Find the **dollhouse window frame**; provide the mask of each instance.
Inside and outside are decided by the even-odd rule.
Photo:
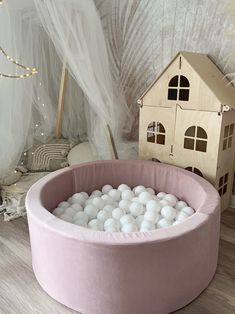
[[[184,136],[184,149],[188,149],[190,150],[202,152],[206,152],[207,151],[207,147],[208,137],[206,132],[202,127],[198,126],[192,126],[186,129]]]
[[[173,77],[172,77],[168,85],[168,100],[181,101],[189,101],[190,88],[190,84],[188,79],[183,75],[177,75]]]
[[[229,172],[226,173],[226,174],[220,177],[219,181],[219,185],[218,192],[221,197],[225,194],[227,193],[228,187],[229,176]]]
[[[226,125],[224,128],[224,132],[223,145],[223,150],[224,150],[228,149],[232,147],[232,143],[234,131],[234,124],[235,126],[234,122],[233,124]]]
[[[154,121],[150,122],[147,128],[147,142],[148,142],[160,145],[165,145],[165,139],[166,133],[164,125],[160,122],[157,122]]]
[[[202,177],[203,177],[203,174],[202,173],[198,168],[189,166],[190,167],[186,167],[185,170],[192,172]]]

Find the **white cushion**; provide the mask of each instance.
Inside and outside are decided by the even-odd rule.
[[[99,159],[96,153],[95,147],[90,143],[89,142],[85,142],[77,145],[71,149],[67,157],[69,165],[74,165],[79,164],[85,162],[93,161]]]

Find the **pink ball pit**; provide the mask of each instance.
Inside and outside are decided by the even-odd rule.
[[[52,297],[63,304],[84,314],[163,314],[172,312],[186,305],[199,295],[209,284],[216,270],[218,251],[220,219],[220,199],[216,190],[204,179],[183,169],[159,163],[144,161],[99,161],[63,169],[52,173],[37,182],[28,192],[26,202],[31,243],[33,268],[36,278],[44,290]],[[76,192],[85,191],[89,193],[107,184],[117,185],[125,183],[131,186],[140,185],[151,187],[158,191],[163,191],[174,194],[187,202],[196,210],[195,214],[180,224],[168,228],[142,233],[108,233],[91,230],[65,222],[57,218],[50,213],[59,202],[66,199]]]

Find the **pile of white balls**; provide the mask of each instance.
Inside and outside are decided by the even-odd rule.
[[[66,201],[59,203],[57,208],[54,209],[53,214],[63,220],[80,226],[99,231],[112,232],[139,232],[149,231],[170,226],[175,225],[183,221],[193,214],[194,210],[190,207],[183,200],[178,200],[176,196],[161,191],[155,196],[155,191],[151,188],[147,188],[141,185],[137,186],[132,189],[127,184],[122,184],[116,189],[109,185],[103,186],[102,190],[96,190],[92,192],[90,196],[85,192],[75,193]]]

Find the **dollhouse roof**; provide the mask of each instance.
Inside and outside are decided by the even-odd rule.
[[[222,105],[225,105],[235,109],[235,89],[224,75],[220,70],[214,63],[206,54],[187,52],[179,52],[173,59],[170,63],[164,70],[145,91],[137,101],[140,105],[144,97],[161,77],[165,72],[174,62],[179,57],[184,58],[212,92]]]

